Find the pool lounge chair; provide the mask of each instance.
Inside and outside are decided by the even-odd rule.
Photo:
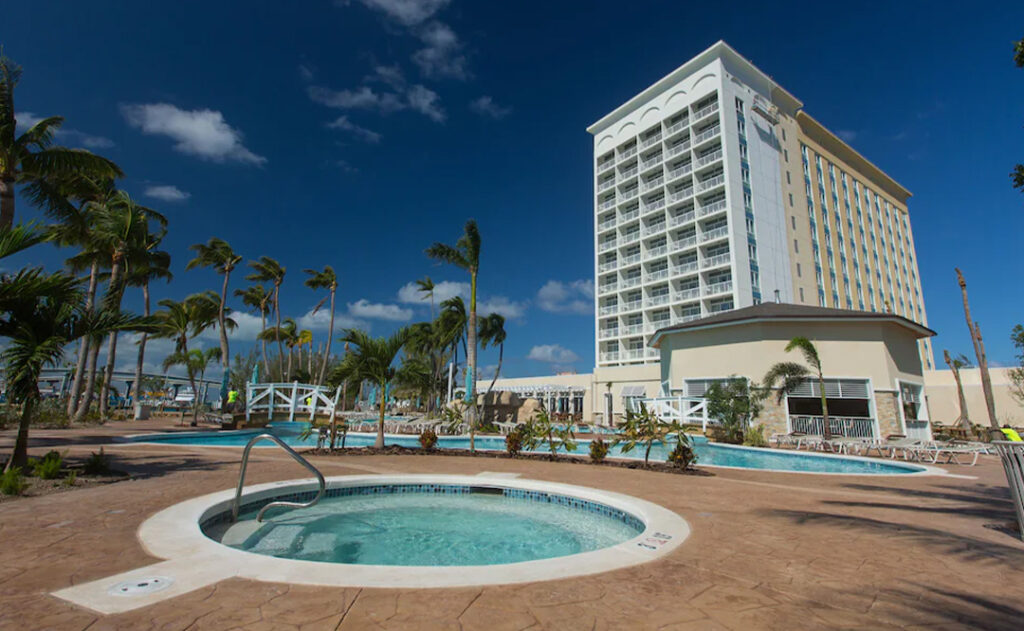
[[[804,432],[796,431],[785,433],[775,433],[770,437],[769,442],[774,441],[778,449],[784,446],[796,446],[798,443],[800,438],[808,435]]]
[[[904,460],[919,460],[919,452],[923,444],[922,440],[903,437],[901,438],[891,438],[884,443],[883,447],[889,451],[888,455],[891,459],[895,459],[898,454],[902,454]]]
[[[815,450],[821,448],[823,441],[823,437],[819,435],[806,434],[797,437],[795,448],[798,450],[805,447],[809,450]]]
[[[973,456],[969,466],[974,466],[981,454],[987,452],[987,448],[973,445],[952,442],[944,443],[933,442],[922,446],[916,453],[919,460],[938,465],[940,458],[945,458],[944,464],[962,464],[958,456]]]

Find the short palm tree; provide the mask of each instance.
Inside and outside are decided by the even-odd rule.
[[[261,315],[261,331],[266,330],[267,326],[267,317],[273,308],[272,301],[273,297],[273,293],[269,291],[262,285],[253,285],[244,289],[239,289],[235,290],[234,295],[242,299],[243,304]],[[270,367],[266,351],[266,339],[260,339],[264,375],[269,375],[269,371]]]
[[[21,68],[8,58],[0,54],[0,227],[12,228],[15,214],[15,186],[43,180],[57,180],[85,174],[111,178],[123,176],[123,172],[112,162],[85,150],[67,148],[53,145],[54,135],[63,122],[63,117],[50,117],[42,119],[19,135],[16,130],[17,124],[15,116],[14,91],[22,73]]]
[[[422,279],[415,281],[419,292],[422,294],[426,294],[429,296],[431,303],[431,320],[435,318],[434,314],[435,309],[434,300],[434,292],[435,286],[432,280],[429,276],[426,276]]]
[[[499,356],[497,365],[494,376],[488,388],[487,395],[492,391],[500,372],[503,360],[503,349],[507,334],[504,327],[505,323],[505,318],[498,313],[492,313],[480,320],[479,333],[482,348],[496,345],[499,349]]]
[[[967,432],[971,430],[971,423],[969,418],[967,406],[960,374],[960,369],[971,367],[971,362],[965,355],[961,354],[954,357],[950,354],[948,350],[944,350],[944,360],[949,367],[952,373],[956,384],[957,390],[959,409],[959,415],[957,420]]]
[[[168,355],[162,363],[162,367],[166,371],[175,366],[183,366],[191,383],[195,384],[197,375],[200,384],[202,384],[206,371],[210,364],[220,360],[221,351],[219,347],[211,347],[205,350],[193,349],[186,352],[177,351]],[[200,395],[193,384],[194,409],[197,409]]]
[[[220,358],[224,373],[224,384],[230,379],[230,360],[229,345],[225,323],[226,301],[230,275],[242,258],[234,252],[228,242],[216,237],[211,237],[206,244],[193,244],[190,248],[196,253],[194,258],[187,263],[186,270],[190,270],[197,267],[210,267],[223,277],[218,314],[220,350]],[[223,389],[221,396],[221,409],[227,409],[227,389]]]
[[[262,256],[258,261],[250,261],[249,265],[254,271],[245,278],[254,282],[269,282],[273,284],[273,302],[277,328],[280,329],[281,325],[280,296],[280,288],[286,273],[286,268],[280,265],[280,263],[268,256]],[[280,373],[284,376],[284,357],[282,340],[278,339],[278,349],[279,353],[278,360]]]
[[[389,337],[373,338],[364,331],[353,329],[347,330],[340,340],[354,347],[339,365],[334,381],[351,380],[358,382],[367,381],[376,386],[381,393],[379,407],[378,431],[375,446],[379,448],[384,448],[384,421],[386,406],[387,393],[391,384],[396,379],[397,370],[394,364],[409,338],[408,329],[402,328]]]
[[[468,272],[470,276],[470,290],[468,316],[466,394],[465,399],[469,404],[467,408],[471,430],[476,424],[476,400],[475,381],[477,362],[477,280],[480,259],[481,237],[476,221],[471,219],[466,222],[463,233],[454,246],[441,243],[435,243],[426,249],[426,253],[430,258],[456,266]],[[471,433],[470,450],[475,450],[474,440]]]
[[[257,337],[262,341],[276,342],[280,346],[287,346],[288,350],[288,356],[287,369],[282,365],[280,370],[279,381],[289,381],[292,370],[293,350],[297,343],[297,323],[291,318],[285,318],[280,325],[268,327],[259,333]]]
[[[825,387],[820,356],[815,346],[807,337],[798,336],[791,339],[785,348],[785,351],[799,350],[810,367],[794,362],[783,362],[777,363],[771,367],[764,377],[764,387],[769,391],[777,388],[777,402],[781,404],[785,396],[792,392],[810,378],[816,378],[820,392],[823,422],[823,438],[831,438],[831,432]]]
[[[313,310],[314,315],[323,305],[325,300],[329,299],[330,309],[330,320],[325,353],[322,359],[321,365],[316,377],[316,384],[321,385],[324,381],[329,360],[334,329],[336,292],[338,287],[337,275],[331,266],[325,266],[322,271],[307,269],[303,271],[310,276],[305,282],[306,286],[314,290],[325,289],[329,291],[329,296],[319,302]]]

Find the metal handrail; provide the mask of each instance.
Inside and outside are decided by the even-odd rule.
[[[256,436],[249,440],[243,451],[239,478],[235,496],[231,506],[232,522],[237,521],[240,507],[240,502],[250,451],[255,444],[261,440],[268,439],[284,449],[290,456],[316,476],[319,487],[317,494],[311,501],[304,503],[284,501],[273,501],[264,506],[257,514],[256,521],[261,522],[265,512],[272,507],[281,506],[299,508],[306,508],[311,507],[318,503],[324,494],[326,486],[324,477],[320,471],[279,438],[271,434],[264,433]]]

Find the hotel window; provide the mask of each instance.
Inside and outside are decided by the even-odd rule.
[[[795,230],[796,230],[797,226],[796,225],[796,218],[795,216],[791,216],[791,221],[792,229]]]
[[[799,288],[799,292],[800,300],[801,302],[805,302],[804,294],[804,290],[801,286],[801,288]]]
[[[784,149],[784,160],[787,164],[789,162],[788,155],[788,150]],[[783,130],[783,140],[784,138],[785,133]]]
[[[782,129],[782,138],[784,142],[786,139],[786,134],[785,129]]]
[[[797,262],[796,267],[797,275],[798,277],[802,277],[802,271],[801,264]]]
[[[787,170],[786,175],[787,184],[791,184],[791,175],[789,171],[788,172]]]
[[[794,252],[799,253],[798,240],[794,239],[793,243],[794,247]]]
[[[789,204],[792,208],[794,206],[794,202],[792,193],[790,193],[789,195],[788,193],[789,200]]]

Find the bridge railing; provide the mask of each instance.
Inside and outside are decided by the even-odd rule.
[[[327,386],[300,383],[296,381],[292,382],[246,384],[246,421],[250,420],[253,413],[266,412],[269,420],[273,420],[276,413],[285,416],[290,421],[295,421],[297,417],[313,420],[317,414],[325,415],[334,418],[341,392],[340,386],[333,391]]]

